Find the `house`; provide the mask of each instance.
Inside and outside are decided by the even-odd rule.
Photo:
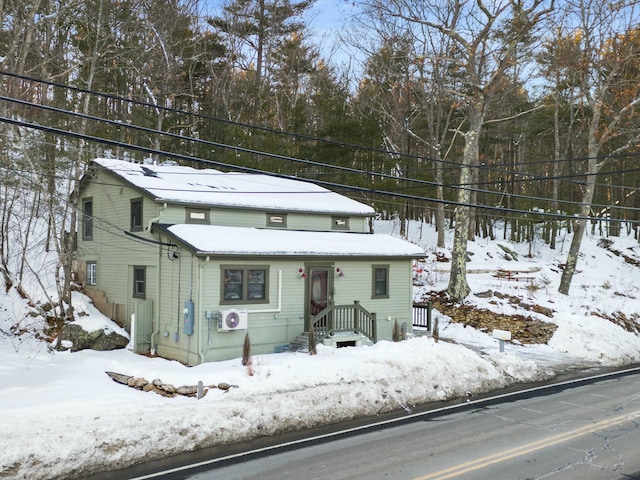
[[[79,216],[76,270],[86,292],[101,311],[130,331],[135,352],[149,352],[190,365],[240,357],[246,332],[250,335],[252,354],[280,352],[313,326],[314,339],[336,346],[360,345],[391,338],[395,321],[411,330],[412,298],[412,259],[425,255],[422,249],[410,243],[390,236],[370,233],[368,225],[375,212],[371,207],[308,182],[256,174],[226,173],[211,169],[201,170],[174,164],[141,164],[111,159],[95,159],[79,184]]]

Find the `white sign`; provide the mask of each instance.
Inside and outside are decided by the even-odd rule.
[[[497,339],[502,340],[508,341],[511,340],[511,332],[503,330],[498,329],[494,329],[492,332],[492,336]]]

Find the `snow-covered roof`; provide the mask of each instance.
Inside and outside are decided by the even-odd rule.
[[[277,210],[370,216],[375,213],[371,207],[309,182],[282,178],[267,175],[231,172],[227,173],[213,169],[199,169],[171,164],[141,164],[112,159],[99,158],[94,160],[94,164],[108,170],[131,185],[146,192],[158,202],[212,205],[241,208],[256,208],[268,210]]]
[[[339,232],[314,232],[205,225],[187,224],[178,224],[163,228],[181,242],[190,246],[199,254],[224,255],[298,256],[345,256],[364,257],[371,256],[402,257],[424,257],[424,249],[409,242],[389,235]]]

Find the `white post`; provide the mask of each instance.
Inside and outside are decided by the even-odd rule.
[[[202,391],[204,390],[202,381],[198,381],[197,388],[197,398],[198,400],[202,398],[204,396],[204,392]]]
[[[498,339],[499,341],[499,350],[500,352],[504,352],[504,342],[507,341],[511,340],[512,336],[511,337],[511,332],[503,330],[495,329],[494,329],[492,333],[493,337]]]
[[[130,340],[128,346],[126,347],[130,350],[135,351],[136,345],[136,315],[134,312],[131,316],[130,336]]]

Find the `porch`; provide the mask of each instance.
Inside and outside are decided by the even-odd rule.
[[[373,343],[377,342],[377,331],[376,314],[368,311],[356,300],[353,304],[341,305],[336,305],[329,301],[329,305],[315,315],[309,317],[308,325],[313,329],[314,338],[318,341],[340,335],[351,334],[368,338]]]
[[[316,314],[308,317],[308,325],[312,326],[314,339],[318,343],[332,344],[336,346],[355,346],[361,344],[362,340],[367,340],[372,343],[377,342],[377,333],[376,314],[368,311],[360,305],[359,301],[354,301],[353,304],[336,305],[329,301],[328,306]],[[290,350],[308,349],[309,345],[308,326],[306,331],[288,346]]]
[[[372,343],[376,343],[378,339],[376,314],[369,312],[356,301],[352,304],[336,305],[331,303],[317,314],[308,317],[308,325],[313,325],[314,340],[318,343],[323,343],[338,346],[355,346],[360,345],[363,339],[367,339]],[[430,334],[432,325],[432,306],[429,302],[425,304],[414,303],[412,310],[412,322],[414,335],[423,335]],[[308,328],[304,333],[298,336],[289,346],[288,350],[306,350],[309,346]]]

